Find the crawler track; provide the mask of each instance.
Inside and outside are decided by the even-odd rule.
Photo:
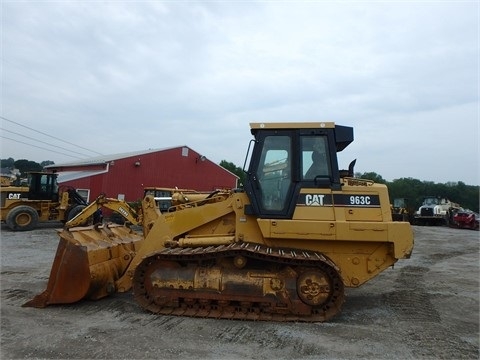
[[[344,286],[337,267],[321,253],[299,250],[273,248],[251,243],[236,243],[226,246],[213,246],[205,248],[181,248],[165,249],[143,260],[136,269],[133,286],[135,299],[143,308],[154,313],[161,314],[217,318],[258,320],[320,322],[329,320],[339,312],[344,301]]]

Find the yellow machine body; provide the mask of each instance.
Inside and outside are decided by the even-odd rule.
[[[409,223],[392,221],[388,191],[385,185],[351,177],[353,169],[341,172],[336,164],[336,152],[343,150],[353,139],[348,130],[330,123],[251,124],[256,141],[252,154],[245,189],[217,192],[185,200],[180,191],[172,193],[172,199],[182,199],[166,211],[160,211],[153,195],[146,195],[142,203],[142,215],[135,218],[144,231],[136,232],[123,226],[105,224],[92,227],[67,228],[60,232],[61,240],[46,290],[25,305],[39,307],[59,303],[70,303],[83,299],[98,299],[113,293],[133,290],[135,298],[142,307],[154,313],[206,317],[285,321],[327,321],[338,313],[344,301],[344,287],[359,287],[401,259],[410,257],[413,247],[413,233]],[[318,138],[327,149],[328,174],[308,176],[307,166],[314,166],[307,159],[317,157],[311,153],[318,148]],[[292,144],[303,143],[303,156]],[[72,289],[72,277],[82,285]],[[292,175],[277,176],[287,168]],[[286,178],[288,190],[281,190]],[[282,156],[285,150],[289,153],[286,161]]]

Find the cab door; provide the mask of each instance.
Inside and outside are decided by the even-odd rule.
[[[29,191],[28,198],[32,200],[49,200],[54,202],[58,201],[58,189],[57,178],[56,174],[50,173],[30,173],[29,176]]]
[[[295,188],[293,179],[294,163],[294,131],[284,130],[278,131],[264,131],[258,134],[253,152],[245,186],[250,198],[253,213],[261,217],[278,218],[290,218],[293,211],[292,206],[292,201],[293,193]]]

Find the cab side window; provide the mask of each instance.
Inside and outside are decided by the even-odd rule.
[[[48,189],[48,179],[47,175],[42,175],[40,180],[41,186],[41,192],[42,192],[46,193]]]
[[[317,177],[330,177],[331,173],[331,169],[328,151],[327,138],[324,136],[302,136],[301,141],[302,154],[301,161],[301,174],[303,180],[313,180]]]

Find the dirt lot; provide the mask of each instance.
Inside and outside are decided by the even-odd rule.
[[[411,259],[404,260],[360,288],[347,290],[347,300],[340,315],[329,323],[280,323],[203,319],[153,315],[145,312],[138,307],[130,294],[119,294],[96,302],[88,301],[66,306],[56,306],[45,309],[21,308],[22,304],[44,289],[58,242],[57,226],[49,224],[40,229],[25,233],[14,233],[1,226],[1,359],[44,358],[125,359],[321,359],[479,359],[479,232],[438,227],[415,227],[415,249]]]

